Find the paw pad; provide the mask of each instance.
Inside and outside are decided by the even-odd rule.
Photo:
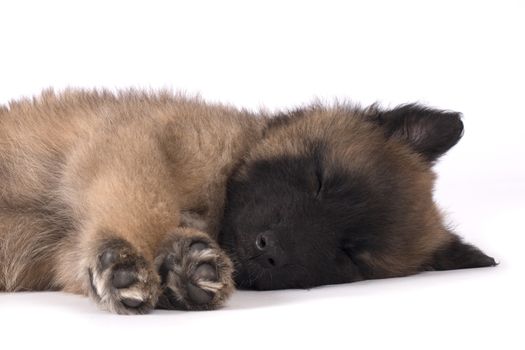
[[[131,246],[123,240],[112,240],[101,243],[95,264],[88,269],[92,295],[101,307],[120,314],[134,314],[147,312],[153,308],[157,301],[160,288],[160,282],[158,276],[151,268],[144,258],[135,252]]]
[[[137,277],[136,272],[128,269],[116,269],[113,273],[112,279],[112,283],[113,287],[118,289],[127,288],[131,286],[133,284],[137,282]]]
[[[212,309],[221,305],[233,290],[233,282],[231,276],[233,269],[230,260],[217,244],[207,237],[189,237],[185,235],[178,236],[174,233],[159,254],[156,260],[159,267],[159,271],[163,281],[164,293],[159,303],[159,307],[170,309],[182,309],[195,310]]]

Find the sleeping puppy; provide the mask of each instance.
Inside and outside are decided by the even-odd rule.
[[[373,107],[364,110],[344,105],[329,107],[317,105],[278,116],[268,122],[262,140],[252,148],[229,181],[227,203],[220,242],[230,253],[237,266],[236,280],[238,287],[262,290],[290,288],[305,288],[326,284],[343,283],[368,279],[404,276],[427,270],[441,270],[493,266],[495,261],[473,246],[465,243],[443,224],[443,219],[432,198],[435,175],[431,169],[437,159],[458,142],[464,132],[459,113],[430,109],[414,103],[386,111]]]
[[[461,240],[445,227],[431,196],[434,180],[431,165],[460,139],[463,128],[459,114],[409,105],[386,111],[375,108],[361,109],[347,105],[323,106],[319,105],[276,116],[261,114],[166,93],[87,91],[68,90],[58,95],[49,90],[37,98],[15,101],[0,110],[0,291],[59,290],[88,295],[102,308],[121,314],[143,314],[154,308],[197,310],[212,309],[223,305],[234,289],[234,275],[238,287],[260,289],[299,288],[377,278],[407,275],[430,269],[440,270],[494,265],[494,260]]]

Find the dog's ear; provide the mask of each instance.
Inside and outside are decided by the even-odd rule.
[[[453,240],[436,250],[430,259],[428,263],[424,266],[423,270],[447,270],[495,266],[497,264],[493,258],[488,256],[474,246],[463,242],[460,238],[453,234]]]
[[[387,136],[398,139],[409,144],[413,150],[420,154],[431,163],[435,161],[459,141],[463,134],[463,126],[460,113],[433,109],[416,104],[407,104],[388,111],[382,111],[375,115],[375,121],[383,127]]]

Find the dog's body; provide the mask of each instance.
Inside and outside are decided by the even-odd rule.
[[[143,259],[138,286],[133,285],[121,298],[142,300],[145,310],[152,307],[157,299],[159,278],[154,267],[160,248],[168,240],[179,242],[182,247],[172,247],[172,250],[187,250],[193,241],[211,243],[216,239],[223,209],[226,181],[234,166],[253,141],[260,137],[262,126],[260,121],[232,108],[207,105],[195,99],[131,92],[117,96],[103,92],[71,92],[58,96],[50,92],[33,101],[26,100],[14,103],[0,115],[0,180],[2,184],[0,203],[0,289],[9,291],[44,289],[63,289],[71,292],[97,295],[112,311],[127,312],[115,293],[108,291],[113,268],[127,271],[135,262],[119,261],[108,263],[112,269],[102,266],[96,257],[113,245],[115,251],[120,251],[117,240],[122,239],[130,244],[129,251]],[[195,269],[200,261],[217,260],[220,267],[217,285],[206,285],[209,291],[220,291],[207,307],[212,307],[228,295],[232,288],[230,263],[223,253],[214,245],[212,250],[204,250],[209,256],[196,257],[185,268]],[[188,308],[196,308],[183,293],[181,303]],[[199,230],[180,230],[179,227],[192,227]],[[192,270],[185,279],[194,279]]]
[[[444,269],[493,265],[494,261],[473,247],[464,244],[444,227],[431,195],[434,177],[430,167],[433,161],[458,141],[462,131],[459,116],[415,107],[384,112],[374,109],[362,110],[345,106],[317,107],[276,118],[164,93],[152,94],[130,91],[115,95],[108,92],[69,91],[58,95],[48,91],[35,100],[22,100],[0,110],[0,291],[39,290],[54,289],[90,295],[102,306],[118,313],[144,313],[155,307],[193,309],[208,309],[220,306],[233,291],[232,264],[217,242],[228,189],[230,196],[222,241],[241,265],[251,259],[248,253],[252,238],[265,255],[260,236],[240,240],[238,230],[240,205],[250,207],[245,193],[253,165],[269,159],[271,168],[274,160],[312,156],[310,144],[323,145],[314,157],[328,168],[343,169],[337,162],[359,164],[359,177],[374,178],[374,170],[387,164],[384,172],[400,185],[383,184],[378,176],[375,185],[384,201],[391,201],[390,194],[399,200],[399,211],[383,206],[354,205],[343,209],[343,216],[359,207],[371,212],[384,210],[378,223],[390,229],[391,237],[376,233],[372,250],[344,240],[344,250],[356,253],[354,271],[331,275],[312,267],[311,273],[321,276],[313,281],[256,285],[239,280],[238,284],[261,289],[269,289],[346,282],[362,279],[406,275],[430,268]],[[424,144],[426,123],[416,123],[413,131],[409,124],[420,115],[426,119],[430,113],[448,123],[431,125],[439,135],[433,145]],[[239,278],[253,279],[255,273],[247,262],[247,272],[240,266]],[[264,239],[281,249],[285,246],[265,233]],[[257,212],[242,212],[242,221],[257,216]],[[271,228],[262,226],[256,230],[267,232]],[[368,232],[379,232],[373,223]],[[314,193],[320,191],[314,180]],[[279,169],[289,169],[286,162]],[[277,258],[274,253],[266,263]],[[237,188],[245,192],[237,196]]]

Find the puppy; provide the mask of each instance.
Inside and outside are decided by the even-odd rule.
[[[435,175],[431,169],[437,159],[458,142],[464,132],[459,113],[430,109],[414,103],[386,111],[373,107],[364,110],[345,105],[329,107],[317,105],[280,115],[268,121],[261,141],[254,145],[229,181],[227,205],[220,240],[237,264],[236,282],[238,287],[262,290],[290,288],[305,288],[326,284],[343,283],[368,279],[404,276],[427,270],[441,270],[493,266],[495,261],[473,246],[465,243],[445,225],[432,196]]]
[[[276,116],[259,114],[168,93],[88,91],[69,90],[59,94],[47,91],[37,98],[21,100],[0,108],[0,291],[57,290],[89,295],[100,307],[121,314],[143,314],[155,308],[198,310],[220,307],[234,290],[234,261],[237,269],[236,280],[239,287],[261,289],[291,288],[412,274],[426,269],[450,269],[494,265],[494,260],[461,240],[444,226],[431,196],[433,181],[432,164],[460,139],[463,129],[459,114],[409,105],[385,112],[372,107],[364,110],[345,105],[328,107],[316,106]]]

